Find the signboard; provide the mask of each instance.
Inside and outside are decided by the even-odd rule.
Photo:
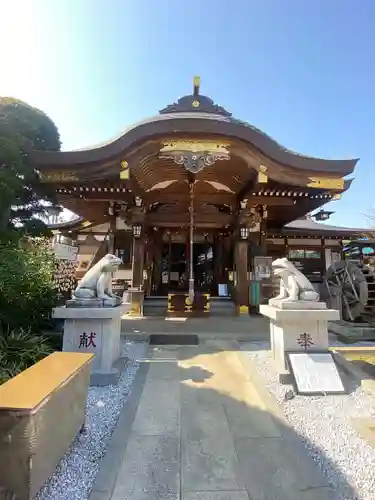
[[[265,279],[266,278],[270,278],[272,271],[272,257],[268,257],[256,256],[258,257],[254,257],[254,262],[255,280]]]
[[[77,258],[78,248],[73,246],[60,243],[54,243],[53,245],[53,249],[57,258],[63,260],[76,261]]]
[[[78,263],[77,272],[86,272],[90,266],[94,256],[93,254],[88,254],[82,255],[82,254],[78,256]]]
[[[294,378],[297,392],[302,395],[335,394],[341,394],[346,392],[335,364],[332,354],[328,352],[321,353],[311,352],[300,352],[298,353],[287,353],[288,360],[292,374]]]

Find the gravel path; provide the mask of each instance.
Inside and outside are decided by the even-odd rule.
[[[324,475],[335,489],[335,500],[375,500],[375,451],[365,440],[361,439],[350,423],[350,419],[358,417],[365,418],[371,417],[375,418],[375,397],[366,393],[359,388],[353,387],[348,395],[317,397],[297,396],[293,399],[285,401],[283,396],[292,387],[279,384],[270,353],[268,343],[256,343],[252,344],[243,344],[242,348],[250,358],[263,378],[265,384],[283,408],[286,418],[299,436],[308,453],[318,465]],[[335,341],[335,345],[344,345]]]
[[[71,449],[62,459],[55,473],[39,493],[34,500],[87,500],[97,474],[101,460],[108,446],[110,438],[115,427],[121,410],[130,392],[133,380],[139,365],[136,360],[145,355],[146,345],[141,343],[124,342],[122,350],[122,354],[130,359],[117,385],[104,387],[93,387],[89,389],[87,405],[86,433],[77,437]]]

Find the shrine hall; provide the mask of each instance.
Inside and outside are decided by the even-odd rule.
[[[181,302],[190,311],[195,309],[209,312],[215,304],[220,308],[229,303],[235,312],[247,312],[250,306],[265,300],[273,293],[274,287],[271,272],[272,259],[286,256],[319,287],[326,269],[333,261],[341,259],[342,241],[356,235],[360,230],[330,226],[316,222],[328,219],[331,213],[320,208],[327,203],[339,199],[352,183],[346,178],[354,172],[358,159],[329,160],[301,155],[287,149],[256,127],[232,116],[230,112],[200,92],[200,80],[196,76],[193,83],[193,91],[164,108],[156,115],[131,126],[116,139],[91,149],[58,152],[32,151],[30,156],[43,181],[52,185],[62,206],[77,215],[77,219],[55,225],[54,230],[66,241],[74,242],[79,248],[77,278],[81,276],[107,252],[119,255],[123,263],[114,279],[120,287],[134,289],[142,299],[142,309],[155,300],[162,300],[168,310],[173,309],[173,301]]]

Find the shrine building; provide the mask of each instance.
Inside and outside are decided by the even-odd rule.
[[[362,230],[335,227],[316,223],[309,214],[317,210],[316,219],[325,220],[330,213],[319,209],[328,202],[339,199],[352,183],[344,178],[353,174],[358,159],[328,160],[300,155],[287,149],[249,123],[233,117],[231,113],[200,92],[199,78],[195,78],[192,93],[165,107],[155,116],[131,126],[119,138],[91,149],[56,152],[34,151],[30,153],[33,164],[40,172],[43,181],[53,185],[61,205],[78,215],[76,220],[54,226],[63,237],[75,240],[79,247],[78,277],[108,252],[119,255],[124,263],[115,277],[138,289],[149,301],[151,297],[166,298],[172,294],[193,298],[203,295],[232,302],[239,312],[245,310],[252,302],[250,290],[252,282],[260,283],[260,302],[271,295],[273,288],[269,265],[274,258],[285,256],[293,261],[311,280],[319,284],[328,265],[341,257],[342,241],[358,234]]]

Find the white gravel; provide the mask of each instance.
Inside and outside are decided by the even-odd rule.
[[[139,365],[137,360],[144,356],[146,345],[141,343],[124,342],[121,353],[129,358],[127,365],[116,386],[98,387],[90,387],[88,396],[86,412],[86,433],[78,436],[70,450],[62,459],[56,471],[34,500],[87,500],[98,472],[101,460],[108,446],[113,431],[115,427],[121,410],[130,392],[133,380]]]
[[[293,399],[285,401],[283,396],[292,387],[279,384],[269,349],[268,343],[251,343],[242,346],[262,376],[266,385],[284,411],[286,418],[299,436],[299,440],[316,463],[335,491],[334,500],[375,500],[375,450],[364,440],[358,436],[349,419],[358,417],[365,418],[371,417],[375,418],[375,397],[365,392],[360,388],[353,386],[348,395],[315,397],[297,396]],[[336,341],[335,345],[341,344]]]

